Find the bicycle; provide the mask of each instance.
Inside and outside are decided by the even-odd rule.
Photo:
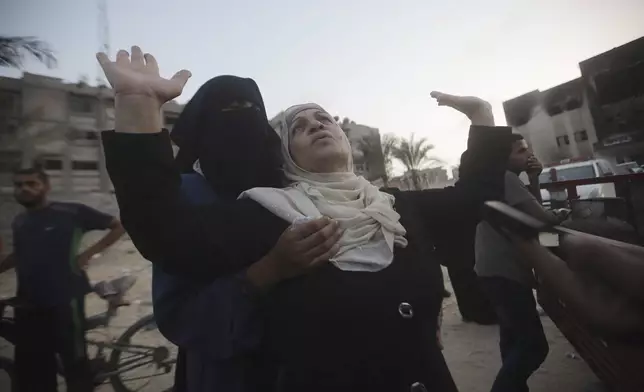
[[[97,340],[87,336],[86,341],[88,349],[90,367],[92,372],[95,386],[110,383],[115,392],[127,392],[142,391],[145,386],[136,388],[129,386],[130,382],[146,378],[144,377],[126,378],[126,373],[139,370],[143,367],[150,365],[161,373],[148,376],[148,383],[154,378],[163,375],[170,375],[176,362],[176,353],[173,345],[141,344],[132,341],[134,336],[140,333],[158,330],[152,313],[148,314],[132,324],[119,336],[115,338],[107,333],[101,333],[105,339]],[[100,282],[94,286],[94,291],[107,302],[107,309],[104,313],[86,318],[86,332],[97,332],[110,326],[110,322],[117,314],[120,307],[131,305],[123,299],[124,295],[132,286],[136,279],[132,277],[126,276],[106,282]],[[0,336],[15,346],[15,323],[13,317],[5,316],[5,307],[15,308],[25,306],[15,298],[0,300]],[[4,370],[10,379],[11,386],[15,391],[15,381],[13,377],[14,364],[12,359],[0,355],[0,370]],[[149,391],[158,391],[162,388],[153,385]],[[59,375],[63,369],[59,365]]]

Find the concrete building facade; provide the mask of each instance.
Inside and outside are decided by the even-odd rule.
[[[603,156],[615,156],[618,163],[634,161],[644,165],[644,36],[628,43],[581,62],[580,67],[585,90],[590,102],[590,110],[596,127],[599,141],[595,149]]]
[[[114,128],[114,93],[107,87],[90,86],[84,83],[66,83],[56,78],[26,73],[20,79],[0,77],[0,185],[5,189],[10,186],[11,173],[17,168],[41,165],[51,175],[54,191],[61,191],[70,194],[75,192],[94,191],[106,192],[112,189],[105,168],[99,131]],[[181,105],[171,102],[163,106],[166,127],[171,127],[182,109]]]
[[[507,123],[517,132],[524,136],[534,151],[536,156],[544,163],[556,162],[567,158],[590,157],[594,155],[594,145],[597,141],[597,136],[589,106],[589,102],[583,89],[582,80],[579,78],[544,91],[536,90],[503,103]]]
[[[507,123],[527,139],[538,158],[545,163],[558,161],[569,158],[602,157],[617,163],[635,161],[644,165],[644,37],[636,40],[579,63],[581,77],[545,91],[535,90],[503,103]]]
[[[449,179],[447,170],[442,167],[434,167],[421,170],[418,171],[418,177],[421,189],[443,188],[454,184],[457,178]],[[395,177],[389,180],[389,186],[403,190],[415,190],[411,172],[406,172],[401,176]]]

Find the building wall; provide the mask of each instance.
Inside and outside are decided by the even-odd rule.
[[[619,163],[634,160],[644,165],[644,37],[580,62],[581,77],[542,92],[536,90],[505,102],[504,107],[507,123],[528,139],[538,158],[545,162],[577,157],[600,156]],[[587,140],[582,140],[576,132],[586,130]],[[568,144],[560,142],[567,137]],[[552,110],[557,107],[564,110]]]
[[[380,133],[378,129],[364,125],[354,123],[350,123],[342,126],[346,133],[352,147],[352,151],[354,162],[354,169],[356,173],[363,176],[371,182],[385,175],[385,165],[382,150]]]
[[[597,148],[603,156],[614,156],[619,162],[634,160],[644,165],[644,37],[640,38],[581,62],[580,66],[584,87],[588,94],[590,101],[591,112],[598,131],[599,141]]]
[[[515,131],[525,137],[538,159],[545,163],[558,161],[569,158],[588,157],[595,155],[594,145],[597,141],[597,135],[589,107],[589,102],[583,90],[580,78],[544,91],[536,90],[503,103],[507,122]]]
[[[420,189],[424,189],[443,188],[452,185],[456,182],[456,178],[449,179],[448,174],[446,169],[442,167],[437,167],[420,170],[418,172],[419,181],[420,185]],[[401,176],[395,177],[389,180],[389,186],[403,190],[415,190],[411,173],[407,172]]]
[[[51,176],[54,190],[69,193],[87,191],[107,191],[112,188],[103,163],[99,132],[104,129],[112,129],[114,125],[114,101],[112,91],[105,87],[94,87],[81,83],[77,84],[65,83],[60,79],[25,73],[21,79],[0,77],[0,188],[6,191],[10,186],[11,172],[18,166],[25,167],[40,163]],[[164,118],[171,121],[178,116],[183,106],[170,102],[164,106]]]

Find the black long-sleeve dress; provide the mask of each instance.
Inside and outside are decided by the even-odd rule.
[[[455,387],[435,339],[436,323],[442,296],[442,278],[438,263],[427,262],[436,248],[457,246],[459,230],[476,224],[481,203],[485,200],[501,198],[503,191],[503,177],[510,148],[510,127],[471,127],[467,151],[463,154],[460,167],[461,179],[456,186],[440,190],[403,192],[392,190],[396,198],[395,206],[407,231],[409,245],[405,248],[395,248],[393,264],[379,272],[349,272],[327,265],[307,275],[282,283],[266,297],[263,306],[267,323],[266,339],[271,355],[279,364],[278,391],[409,391],[413,383],[422,383],[428,391],[455,391]],[[186,207],[179,200],[180,178],[174,167],[168,134],[121,134],[107,132],[103,135],[107,163],[121,211],[122,222],[142,255],[171,274],[186,276],[204,282],[241,270],[258,260],[272,248],[288,224],[250,199],[204,207]]]

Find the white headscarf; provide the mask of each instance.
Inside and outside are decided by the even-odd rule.
[[[291,157],[289,145],[291,133],[290,129],[295,115],[305,110],[312,109],[325,110],[315,104],[305,104],[291,107],[281,114],[280,122],[276,127],[282,141],[282,150],[284,157],[284,170],[288,179],[293,182],[290,187],[284,189],[268,188],[255,188],[245,192],[240,197],[251,198],[278,216],[292,223],[298,219],[325,216],[336,220],[345,231],[339,241],[340,250],[329,260],[340,269],[350,271],[378,271],[392,263],[394,245],[404,247],[408,244],[405,238],[406,230],[399,222],[400,216],[393,208],[395,200],[393,196],[383,192],[362,177],[354,174],[350,145],[346,172],[324,173],[311,173],[299,167]],[[350,144],[348,138],[343,134],[344,143]]]

